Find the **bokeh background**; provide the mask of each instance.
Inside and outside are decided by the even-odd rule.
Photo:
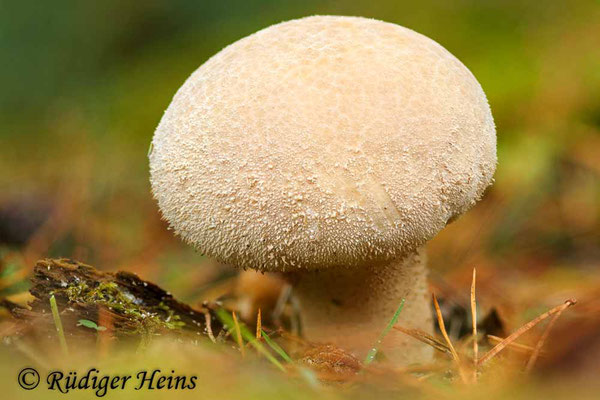
[[[147,151],[154,130],[176,90],[196,68],[229,43],[279,21],[317,14],[359,15],[397,23],[431,37],[457,56],[475,75],[486,92],[497,125],[499,161],[495,184],[480,204],[441,233],[429,246],[432,289],[459,304],[467,302],[472,267],[478,266],[480,307],[497,310],[509,330],[570,297],[577,297],[581,302],[564,320],[565,330],[557,329],[566,349],[547,369],[572,369],[577,377],[598,369],[598,361],[588,354],[600,355],[600,210],[600,2],[594,0],[552,1],[488,0],[430,1],[264,1],[258,0],[216,1],[154,0],[57,1],[0,1],[0,239],[4,265],[16,272],[0,284],[0,295],[18,299],[27,285],[26,278],[37,258],[69,256],[106,270],[126,269],[160,284],[185,301],[197,301],[208,296],[216,282],[226,281],[236,272],[217,266],[174,238],[160,218],[149,188]]]

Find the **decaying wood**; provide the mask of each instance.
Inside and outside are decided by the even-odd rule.
[[[4,302],[3,306],[27,328],[38,335],[54,330],[49,301],[51,295],[55,296],[66,336],[95,336],[95,331],[77,323],[81,320],[92,321],[117,338],[168,333],[186,337],[208,336],[208,332],[214,332],[216,336],[222,330],[222,325],[215,313],[216,305],[204,304],[198,309],[194,309],[187,305],[176,300],[172,295],[153,283],[142,280],[137,275],[127,272],[108,273],[100,271],[88,265],[68,259],[45,259],[37,262],[34,268],[30,292],[34,297],[27,308]]]

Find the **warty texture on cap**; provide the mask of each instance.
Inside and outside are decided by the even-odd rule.
[[[317,16],[276,24],[229,45],[196,70],[175,95],[156,130],[150,160],[152,190],[163,216],[177,234],[207,255],[228,264],[265,270],[296,270],[302,268],[356,267],[385,261],[415,250],[478,200],[492,179],[496,164],[496,134],[491,112],[482,88],[467,68],[444,48],[427,37],[399,25],[358,17]]]

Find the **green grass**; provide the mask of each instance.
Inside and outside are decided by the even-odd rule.
[[[369,351],[364,361],[364,364],[367,365],[371,363],[375,358],[378,352],[380,346],[383,340],[397,322],[400,314],[403,308],[406,299],[402,299],[401,303],[396,311],[390,321],[381,333],[373,346]]]
[[[55,297],[54,295],[51,295],[49,300],[52,314],[58,337],[60,346],[64,356],[69,356],[69,352],[65,336],[63,327],[58,308]]]

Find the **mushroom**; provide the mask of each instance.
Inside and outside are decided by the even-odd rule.
[[[163,216],[175,233],[210,257],[240,268],[282,273],[295,284],[294,292],[301,302],[304,334],[311,341],[330,342],[364,357],[403,299],[400,325],[432,332],[432,317],[427,293],[426,264],[423,245],[454,219],[473,206],[491,182],[496,164],[496,137],[492,114],[480,84],[463,64],[435,41],[399,25],[359,17],[315,16],[276,24],[231,44],[198,68],[177,92],[156,129],[149,158],[152,190]],[[431,348],[398,332],[390,333],[380,349],[396,365],[424,361],[431,357]]]

